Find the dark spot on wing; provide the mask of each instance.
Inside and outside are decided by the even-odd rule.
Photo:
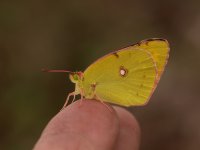
[[[119,58],[119,54],[118,56],[117,52],[114,52],[113,55],[117,58]]]
[[[147,46],[149,42],[154,41],[167,41],[165,39],[159,38],[154,38],[150,39],[144,40],[144,42]]]
[[[141,44],[141,42],[137,42],[139,43],[133,44],[133,46],[136,45],[140,46]]]
[[[93,91],[95,90],[97,83],[94,83],[90,85]]]
[[[132,45],[132,46],[136,45],[140,46],[142,44],[146,44],[147,46],[149,42],[154,41],[162,41],[166,42],[166,39],[158,38],[153,38],[149,39],[143,40],[137,43]]]
[[[150,38],[152,39],[143,40],[146,41],[167,41],[165,39],[159,38]]]

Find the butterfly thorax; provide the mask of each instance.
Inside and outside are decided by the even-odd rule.
[[[74,83],[75,83],[75,93],[77,94],[81,94],[84,98],[88,99],[92,99],[95,98],[95,89],[97,84],[96,83],[95,81],[94,83],[90,81],[84,79],[84,74],[81,72],[74,72],[69,74],[71,75],[69,76],[71,81]]]

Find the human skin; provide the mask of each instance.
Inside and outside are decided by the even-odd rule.
[[[124,109],[119,107],[108,105],[109,109],[104,105],[100,102],[95,100],[83,100],[80,106],[80,101],[77,101],[71,104],[61,111],[55,116],[53,117],[44,130],[41,136],[35,146],[33,150],[139,150],[140,134],[140,129],[138,124],[134,116]]]

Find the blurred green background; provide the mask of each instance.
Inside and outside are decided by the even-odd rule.
[[[59,111],[65,100],[67,93],[74,90],[74,86],[69,80],[67,74],[61,73],[45,73],[41,72],[41,68],[55,69],[65,69],[75,71],[84,71],[85,68],[98,58],[112,51],[126,46],[147,38],[158,37],[162,37],[168,39],[171,45],[170,59],[165,72],[149,104],[144,107],[133,107],[128,109],[136,116],[141,126],[142,132],[141,150],[199,150],[200,134],[200,43],[200,1],[196,0],[187,0],[183,1],[177,0],[153,0],[149,1],[141,0],[121,0],[116,1],[102,0],[66,1],[68,0],[48,1],[41,0],[27,1],[23,0],[13,1],[0,0],[0,7],[0,107],[0,149],[19,150],[31,149],[34,145],[48,121]]]

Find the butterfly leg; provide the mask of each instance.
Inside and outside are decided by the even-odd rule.
[[[72,103],[76,100],[75,99],[76,94],[73,94],[73,98],[71,103]]]
[[[67,105],[71,96],[73,96],[73,98],[72,102],[74,102],[76,94],[75,92],[71,92],[73,93],[69,93],[63,106],[61,110],[62,111]]]
[[[83,95],[83,91],[81,89],[80,93],[81,97],[79,105],[79,107],[82,105],[84,97]]]

